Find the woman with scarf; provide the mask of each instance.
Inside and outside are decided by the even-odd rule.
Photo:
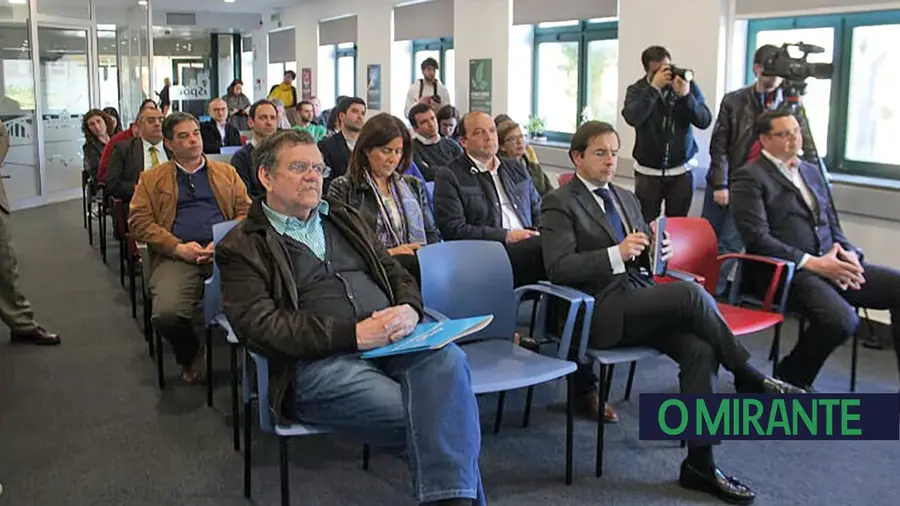
[[[401,120],[387,113],[381,113],[368,120],[361,131],[352,153],[347,174],[333,180],[328,191],[328,197],[358,210],[389,253],[419,280],[420,275],[415,253],[421,246],[441,241],[435,225],[424,183],[418,178],[401,172],[401,167],[409,167],[412,154],[412,146],[410,134]]]

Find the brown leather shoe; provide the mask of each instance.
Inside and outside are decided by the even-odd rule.
[[[581,395],[579,399],[580,408],[585,415],[594,420],[598,419],[600,415],[600,405],[598,396],[596,392]],[[606,403],[603,410],[604,419],[605,423],[614,424],[619,422],[619,418],[615,410],[610,404]]]
[[[10,341],[14,343],[18,343],[40,345],[59,345],[61,342],[59,335],[51,332],[40,326],[36,326],[32,329],[26,330],[12,330],[10,334]]]

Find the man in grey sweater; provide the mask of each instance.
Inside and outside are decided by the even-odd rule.
[[[425,104],[417,104],[410,109],[408,119],[413,128],[413,155],[414,161],[427,181],[433,181],[438,168],[446,166],[462,154],[462,148],[450,138],[439,136],[438,125],[435,114],[432,108]]]

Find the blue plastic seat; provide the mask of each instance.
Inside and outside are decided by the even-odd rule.
[[[572,403],[574,385],[571,374],[576,371],[577,365],[567,359],[572,341],[575,322],[583,301],[581,296],[571,296],[569,291],[562,291],[551,285],[527,285],[514,290],[512,270],[506,250],[500,243],[487,241],[452,241],[428,245],[417,252],[422,277],[421,286],[424,304],[429,308],[436,310],[453,319],[488,314],[495,316],[488,328],[457,342],[468,357],[473,389],[476,394],[499,393],[498,406],[494,427],[495,433],[500,428],[506,391],[522,388],[528,389],[523,426],[527,426],[534,386],[561,378],[567,378],[566,484],[572,483],[573,408]],[[551,295],[569,302],[568,316],[554,356],[547,356],[522,348],[512,342],[516,326],[518,307],[524,295],[536,293],[542,295],[541,303],[545,304]]]

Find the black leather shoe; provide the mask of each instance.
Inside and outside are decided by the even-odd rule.
[[[708,493],[728,503],[733,504],[745,505],[753,503],[755,499],[755,492],[732,476],[724,474],[717,468],[710,474],[702,472],[691,466],[686,459],[681,466],[679,481],[680,485],[687,489],[700,491]]]
[[[20,343],[40,345],[59,345],[61,342],[59,335],[51,332],[40,326],[37,326],[29,330],[15,330],[11,331],[10,338],[11,342],[16,343]]]
[[[784,381],[773,378],[765,378],[762,384],[763,392],[769,394],[803,394],[807,393],[807,390]]]

